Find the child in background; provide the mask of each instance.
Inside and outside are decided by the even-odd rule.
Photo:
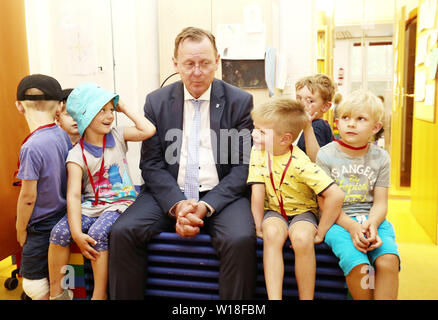
[[[67,111],[77,123],[81,138],[79,142],[70,152],[67,159],[68,180],[67,203],[68,214],[53,228],[50,241],[49,255],[50,291],[51,299],[71,299],[71,291],[61,287],[61,280],[63,276],[60,270],[68,263],[70,251],[69,245],[73,239],[85,257],[91,260],[94,277],[94,289],[92,299],[106,299],[108,264],[108,235],[112,225],[120,215],[136,199],[136,191],[129,174],[126,158],[127,146],[127,141],[143,141],[155,134],[155,127],[141,114],[131,111],[123,102],[119,100],[119,96],[101,88],[92,83],[84,83],[73,90],[67,101]],[[115,110],[124,114],[136,125],[131,127],[118,127],[112,128]],[[83,190],[84,196],[84,201],[81,205],[81,194]]]
[[[339,264],[344,272],[349,290],[354,299],[396,299],[398,290],[398,275],[400,263],[393,226],[386,220],[388,197],[388,191],[390,184],[390,158],[387,152],[371,143],[374,135],[382,128],[385,110],[381,101],[371,92],[364,90],[357,90],[346,97],[336,110],[336,121],[341,139],[331,143],[321,148],[317,156],[317,164],[331,176],[346,194],[342,213],[326,235],[325,240],[340,260]],[[372,264],[375,269],[375,275],[367,272]],[[362,281],[366,277],[375,277],[374,281]],[[376,287],[369,286],[373,282]]]
[[[67,112],[66,107],[66,102],[69,95],[72,91],[74,89],[63,89],[62,94],[63,102],[61,111],[56,115],[56,121],[58,125],[59,126],[66,131],[69,136],[73,146],[79,141],[80,137],[78,129],[77,124],[73,119]]]
[[[17,219],[16,223],[17,239],[22,249],[22,256],[20,272],[23,277],[23,289],[27,296],[34,300],[48,299],[49,294],[48,267],[48,258],[49,238],[52,227],[66,214],[66,193],[67,181],[65,163],[69,150],[72,146],[67,134],[55,124],[55,115],[62,107],[61,87],[57,80],[46,75],[37,74],[27,76],[21,80],[17,88],[17,96],[16,107],[25,117],[31,133],[25,140],[20,148],[18,177],[21,181],[21,188],[17,204]]]
[[[336,92],[333,98],[333,118],[335,119],[337,118],[336,114],[336,110],[342,100],[342,94],[338,92]],[[336,140],[340,139],[339,132],[337,128],[336,122],[334,122],[333,125],[333,139]]]
[[[304,104],[311,121],[307,123],[298,141],[297,146],[306,153],[314,163],[319,148],[334,140],[333,139],[333,134],[329,124],[324,120],[322,119],[325,112],[329,110],[331,106],[331,102],[335,93],[337,87],[333,80],[323,74],[316,74],[316,75],[305,77],[301,79],[295,84],[296,92],[296,98]]]
[[[314,163],[298,148],[294,148],[292,144],[308,120],[304,105],[300,102],[283,98],[273,100],[254,108],[251,114],[254,121],[253,139],[254,143],[251,153],[248,181],[252,188],[251,207],[255,223],[257,236],[263,238],[263,254],[265,281],[269,299],[281,299],[284,270],[283,259],[283,246],[289,236],[295,255],[295,271],[300,299],[313,299],[314,295],[316,264],[314,244],[322,242],[325,234],[338,217],[344,197],[343,193],[330,177]],[[322,217],[318,223],[317,216],[318,211],[317,200],[317,195],[325,199]]]

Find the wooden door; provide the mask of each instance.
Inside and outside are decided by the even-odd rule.
[[[417,18],[414,17],[407,22],[405,31],[406,49],[404,73],[405,77],[404,86],[404,97],[402,98],[404,102],[402,128],[401,162],[400,173],[400,186],[406,187],[410,187],[411,183],[412,133],[414,102],[415,71],[416,45]]]
[[[12,185],[14,179],[13,175],[17,168],[18,153],[21,143],[29,131],[28,127],[24,118],[17,110],[14,104],[16,99],[16,88],[19,81],[29,73],[26,34],[24,0],[2,0],[0,15],[0,101],[2,112],[0,119],[0,205],[0,260],[18,252],[20,248],[16,239],[15,223],[16,219],[16,205],[19,192],[19,188]]]

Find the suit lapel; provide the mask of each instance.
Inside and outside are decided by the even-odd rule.
[[[166,132],[169,130],[173,130],[175,134],[179,134],[176,136],[176,140],[167,141],[165,151],[171,144],[176,143],[175,147],[177,151],[177,160],[175,164],[171,165],[169,169],[173,174],[176,180],[178,175],[181,152],[183,134],[182,136],[183,122],[184,94],[184,91],[182,82],[179,82],[175,87],[172,93],[172,98],[169,104],[169,109],[167,113],[165,113],[166,119],[164,119],[163,123],[167,123]]]
[[[223,111],[224,111],[226,101],[225,98],[223,88],[221,84],[218,80],[214,79],[211,90],[210,105],[210,129],[214,131],[216,135],[211,135],[211,139],[213,154],[215,160],[218,173],[220,176],[220,123]]]

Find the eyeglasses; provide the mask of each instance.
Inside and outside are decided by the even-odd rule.
[[[194,72],[195,69],[198,68],[200,72],[204,73],[210,71],[213,65],[214,65],[213,62],[209,61],[205,61],[199,64],[195,64],[194,62],[186,62],[181,64],[183,70],[188,73],[193,72]]]

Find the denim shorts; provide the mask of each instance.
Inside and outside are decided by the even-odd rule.
[[[363,253],[355,248],[349,232],[340,226],[335,224],[329,229],[325,237],[325,241],[331,248],[333,252],[339,259],[339,264],[346,277],[350,273],[353,268],[361,264],[374,265],[375,260],[380,256],[386,254],[393,254],[400,258],[395,240],[395,233],[392,224],[385,219],[380,225],[377,230],[378,234],[382,241],[382,245],[374,250]],[[358,221],[358,218],[352,217],[354,220]]]
[[[62,211],[50,217],[38,222],[27,228],[27,237],[22,249],[22,258],[20,268],[20,274],[25,278],[31,280],[36,280],[48,277],[48,255],[49,241],[51,230],[66,213],[66,211]]]

